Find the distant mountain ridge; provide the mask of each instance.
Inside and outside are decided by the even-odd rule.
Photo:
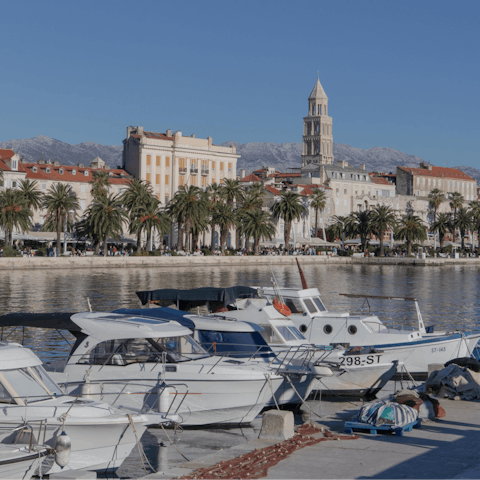
[[[68,165],[74,165],[81,163],[88,165],[95,157],[100,156],[111,168],[122,164],[122,155],[123,147],[118,145],[104,145],[93,142],[86,142],[73,145],[45,136],[37,136],[30,139],[22,139],[0,142],[0,148],[10,148],[28,161],[36,161],[40,159],[51,160],[58,159],[61,164]],[[273,166],[278,170],[284,172],[297,171],[301,165],[302,143],[247,143],[243,144],[231,141],[225,142],[221,146],[235,145],[241,157],[237,163],[237,174],[241,169],[245,169],[247,174],[266,165]],[[334,143],[333,150],[335,161],[346,160],[350,165],[357,166],[365,163],[367,171],[395,172],[398,165],[413,167],[418,167],[423,158],[399,151],[392,148],[378,147],[367,149],[362,149],[343,144]],[[461,166],[456,167],[480,182],[480,170],[470,166]]]

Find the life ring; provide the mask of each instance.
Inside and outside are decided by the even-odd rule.
[[[286,304],[276,299],[273,300],[273,305],[276,310],[283,315],[288,317],[289,316],[290,316],[292,312]]]

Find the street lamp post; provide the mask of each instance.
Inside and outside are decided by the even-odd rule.
[[[67,212],[65,212],[64,225],[64,240],[63,253],[65,254],[67,250],[67,241],[66,237],[67,233],[67,223],[68,221]]]

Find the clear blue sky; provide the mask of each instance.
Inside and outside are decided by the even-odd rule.
[[[301,142],[303,117],[307,112],[307,99],[316,81],[316,70],[329,99],[329,113],[333,118],[334,141],[362,148],[391,147],[422,157],[438,165],[469,165],[480,168],[478,134],[480,130],[479,61],[479,33],[480,1],[447,2],[443,1],[267,1],[84,1],[80,2],[50,1],[3,2],[1,55],[0,141],[46,135],[70,143],[93,141],[105,144],[121,144],[127,125],[142,125],[152,131],[178,130],[201,137],[212,136],[214,142]]]

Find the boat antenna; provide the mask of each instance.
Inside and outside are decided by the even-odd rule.
[[[269,265],[271,270],[272,275],[271,280],[275,294],[276,297],[279,302],[284,303],[283,299],[279,292],[278,284],[271,264],[269,261]]]
[[[90,313],[93,313],[92,310],[91,304],[88,296],[87,298],[87,303]]]
[[[301,280],[302,285],[302,289],[308,289],[308,286],[306,280],[304,276],[303,271],[299,263],[298,258],[296,258],[295,257],[298,268]]]

